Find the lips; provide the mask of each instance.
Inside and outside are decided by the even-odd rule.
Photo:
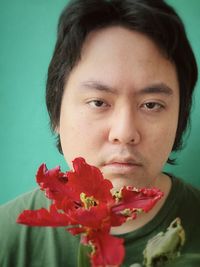
[[[107,172],[117,173],[122,174],[126,174],[134,172],[137,169],[142,166],[142,164],[134,159],[132,158],[114,158],[108,161],[103,165],[103,169]]]
[[[129,157],[125,157],[127,158],[113,158],[109,160],[104,164],[106,165],[110,165],[114,164],[119,165],[117,164],[122,165],[133,165],[140,166],[142,165],[141,162],[138,161],[133,158]]]

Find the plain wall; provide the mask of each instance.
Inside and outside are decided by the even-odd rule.
[[[49,127],[49,121],[45,105],[45,84],[48,65],[53,51],[56,37],[56,32],[57,20],[62,9],[68,1],[60,0],[36,0],[32,1],[24,0],[12,1],[0,0],[0,103],[0,203],[6,202],[22,193],[29,191],[36,187],[35,174],[39,165],[44,162],[51,168],[57,165],[61,165],[63,171],[67,169],[67,165],[55,147],[55,138],[52,134]],[[192,126],[187,145],[183,151],[178,154],[178,165],[173,167],[166,167],[167,170],[195,185],[200,186],[200,173],[199,169],[200,161],[200,144],[199,140],[200,128],[200,91],[198,82],[192,112]],[[167,2],[171,3],[182,17],[185,23],[187,31],[199,64],[200,60],[200,1],[196,0],[168,0]]]

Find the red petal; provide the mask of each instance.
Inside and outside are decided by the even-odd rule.
[[[110,219],[110,225],[113,226],[119,226],[126,222],[127,221],[127,217],[121,214],[117,213],[111,212]]]
[[[91,262],[93,267],[97,266],[101,266],[104,267],[110,265],[118,266],[122,263],[124,258],[125,252],[123,244],[124,240],[123,239],[112,236],[108,233],[100,232],[94,232],[93,233],[88,239],[94,246],[95,247],[95,251],[91,256]]]
[[[78,224],[84,226],[88,228],[97,229],[110,229],[110,216],[109,218],[110,212],[107,206],[105,205],[100,205],[98,206],[92,207],[88,210],[87,210],[83,208],[78,209],[75,211],[70,213],[75,222],[76,220],[76,224]]]
[[[44,190],[47,197],[51,199],[59,201],[63,199],[66,196],[67,192],[66,184],[67,182],[67,178],[66,174],[62,173],[59,166],[50,170],[48,170],[45,164],[42,164],[39,168],[37,173],[36,176],[36,180],[37,182],[40,186],[41,190]]]
[[[71,197],[75,199],[80,199],[80,195],[83,191],[89,198],[89,196],[93,196],[94,198],[100,202],[104,202],[113,201],[113,199],[112,195],[110,191],[113,187],[111,182],[108,180],[104,179],[103,175],[99,169],[93,166],[88,165],[83,158],[76,158],[73,162],[74,172],[68,172],[67,175],[68,179],[68,183],[67,186],[72,189],[71,193]]]
[[[118,204],[113,205],[112,210],[115,214],[119,214],[126,209],[129,209],[133,211],[139,209],[141,209],[146,212],[153,208],[153,207],[157,202],[163,195],[163,193],[159,190],[155,188],[149,189],[145,188],[138,190],[131,188],[124,187],[122,190],[122,200],[117,203]]]
[[[68,217],[67,215],[62,213],[58,213],[58,212],[54,205],[51,205],[50,210],[51,211],[49,211],[44,208],[42,208],[38,210],[25,210],[21,213],[17,219],[17,223],[23,224],[31,226],[49,226],[53,227],[62,226],[68,226],[70,222]]]

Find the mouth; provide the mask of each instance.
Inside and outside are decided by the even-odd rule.
[[[142,165],[141,163],[136,161],[132,159],[113,159],[113,160],[106,162],[103,166],[103,170],[106,172],[108,172],[120,174],[130,174],[134,172],[138,169],[142,167]]]

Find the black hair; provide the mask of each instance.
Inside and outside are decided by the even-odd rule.
[[[189,124],[190,113],[192,102],[192,95],[197,79],[198,74],[196,60],[190,44],[187,37],[183,23],[179,16],[172,7],[162,0],[72,0],[65,8],[60,17],[58,25],[57,41],[55,47],[52,59],[49,66],[46,88],[46,100],[47,108],[49,113],[52,130],[55,130],[59,124],[61,104],[64,88],[71,71],[80,59],[82,47],[86,37],[91,31],[115,25],[119,25],[126,28],[142,33],[151,38],[154,42],[175,65],[178,77],[180,92],[180,104],[178,124],[176,135],[172,151],[177,151],[181,149],[183,144],[183,136]],[[59,135],[57,145],[60,152],[62,152]],[[173,160],[168,159],[168,163],[173,163]]]

